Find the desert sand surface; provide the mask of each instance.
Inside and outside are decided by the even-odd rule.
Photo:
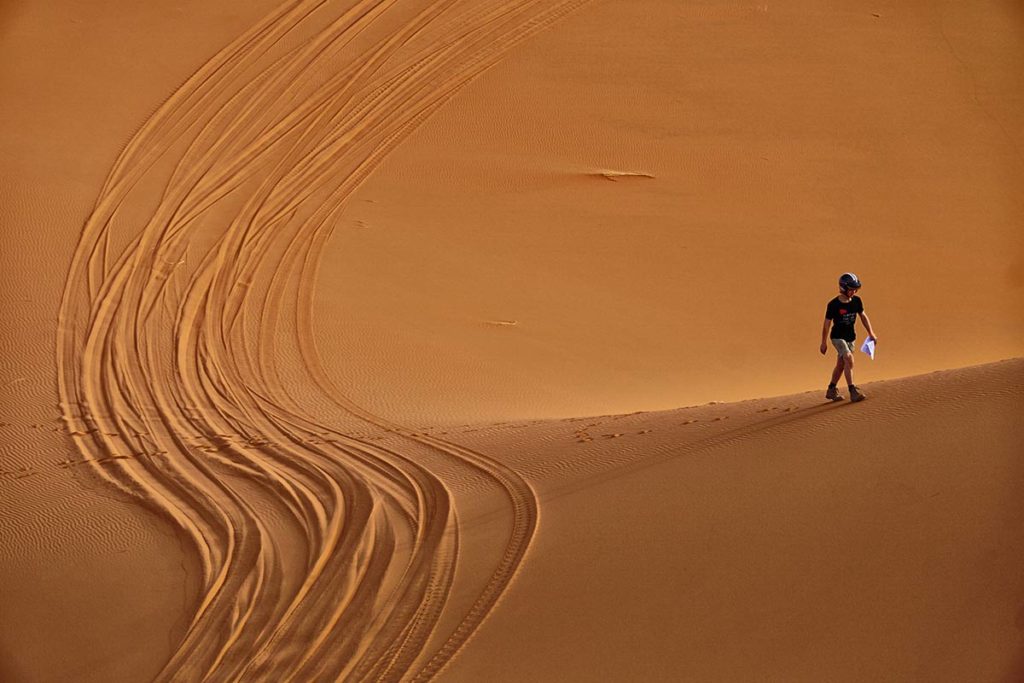
[[[1019,680],[1024,677],[1021,416],[1024,249],[1024,12],[1018,2],[788,3],[652,0],[434,0],[54,2],[0,4],[0,272],[0,681],[655,680]],[[823,308],[843,270],[860,274],[866,306],[881,340],[876,361],[859,355],[855,371],[870,400],[856,405],[821,400],[832,359],[817,354]]]
[[[1020,450],[1024,427],[1015,401],[1024,372],[1024,362],[1018,360],[867,385],[870,401],[823,405],[818,392],[658,412],[469,427],[455,439],[501,457],[535,486],[543,515],[530,561],[498,610],[442,680],[673,680],[1012,681],[1024,676],[1024,582],[1020,570],[1024,554],[1024,466]]]

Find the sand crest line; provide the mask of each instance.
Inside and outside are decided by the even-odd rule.
[[[417,125],[514,46],[584,4],[586,0],[464,3],[453,0],[362,2],[339,9],[311,1],[288,2],[205,64],[143,124],[122,151],[100,192],[69,269],[59,315],[58,382],[66,426],[91,473],[170,520],[189,539],[202,567],[202,595],[186,634],[158,680],[295,680],[432,678],[456,654],[490,612],[520,567],[537,527],[537,497],[517,473],[476,451],[384,420],[350,403],[320,365],[310,319],[318,259],[350,194]],[[447,481],[419,462],[425,451],[459,471],[486,478],[509,506],[509,536],[468,612],[442,633],[438,629],[453,587],[460,547],[456,505]],[[409,451],[373,445],[380,433],[397,435]],[[394,9],[419,11],[397,27],[385,28]],[[156,183],[163,189],[155,208],[142,188]],[[295,376],[304,377],[315,397],[294,392]],[[353,431],[370,432],[362,439],[344,435]]]

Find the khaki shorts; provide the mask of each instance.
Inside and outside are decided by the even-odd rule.
[[[845,340],[834,338],[830,340],[837,351],[839,356],[852,355],[855,349],[854,342],[849,342]]]

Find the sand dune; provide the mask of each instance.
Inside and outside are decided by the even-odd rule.
[[[1024,52],[1014,9],[994,2],[968,9],[923,4],[873,12],[860,8],[559,0],[292,0],[285,3],[11,5],[0,12],[4,273],[0,438],[0,680],[107,681],[536,680],[724,678],[1011,678],[1019,671],[1020,542],[1018,360],[869,385],[867,405],[822,404],[820,392],[738,402],[819,385],[824,372],[814,339],[836,272],[858,264],[889,361],[857,369],[864,381],[1021,356],[1024,318],[1014,312],[1020,262],[1019,68]],[[714,400],[734,401],[659,413],[632,412]],[[942,301],[922,300],[921,283],[943,284]]]
[[[337,390],[320,365],[308,321],[318,256],[348,195],[408,131],[512,46],[583,3],[427,3],[392,29],[383,17],[392,3],[356,3],[340,12],[312,14],[317,3],[295,2],[269,16],[200,68],[141,128],[122,152],[101,191],[73,259],[58,319],[60,397],[70,434],[95,475],[140,500],[181,530],[200,559],[201,599],[184,638],[158,678],[168,680],[429,678],[447,662],[492,608],[521,561],[537,522],[533,492],[512,469],[473,451],[412,432],[354,406]],[[487,480],[507,498],[512,517],[505,547],[469,611],[446,632],[436,632],[453,579],[460,538],[447,486],[406,448],[386,450],[338,431],[350,421],[406,439]],[[392,30],[373,37],[378,25]]]
[[[331,372],[364,404],[383,414],[426,420],[500,420],[508,416],[555,417],[671,408],[680,405],[802,391],[821,382],[822,368],[808,361],[821,313],[839,273],[853,269],[866,284],[861,294],[884,340],[884,361],[871,366],[869,379],[894,378],[1024,355],[1024,317],[1016,312],[1022,276],[1024,110],[1017,95],[1024,86],[1024,24],[1015,3],[899,3],[874,8],[851,2],[822,9],[820,2],[742,3],[657,1],[593,3],[514,51],[417,130],[354,195],[342,218],[347,234],[326,247],[318,292],[346,291],[352,296],[317,298],[314,321]],[[515,319],[517,327],[494,329],[482,320]]]
[[[511,464],[536,486],[543,520],[523,573],[494,615],[442,680],[873,680],[1012,681],[1024,674],[1021,630],[1024,626],[1024,543],[1017,532],[1024,523],[1024,469],[1019,446],[1024,435],[1017,398],[1024,371],[1022,360],[868,385],[869,400],[859,404],[824,404],[818,392],[662,412],[488,426],[456,437]]]

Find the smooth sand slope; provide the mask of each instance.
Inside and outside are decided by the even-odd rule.
[[[821,312],[838,270],[857,269],[887,360],[859,368],[863,381],[1020,356],[1021,199],[1021,16],[1013,3],[820,7],[596,0],[294,0],[285,3],[7,4],[0,12],[4,293],[0,430],[0,680],[194,680],[451,680],[749,675],[759,671],[794,677],[972,673],[992,680],[1015,672],[1019,553],[1013,453],[1019,361],[883,384],[863,406],[823,406],[817,393],[628,418],[547,419],[783,394],[819,384],[829,364],[815,354]],[[835,440],[877,444],[837,460]],[[805,578],[815,599],[792,603]],[[954,642],[964,656],[941,665]],[[752,515],[767,533],[752,541]],[[971,444],[972,471],[958,457]],[[955,516],[963,533],[944,536]]]
[[[1024,544],[1019,532],[1024,524],[1024,430],[1019,403],[1024,361],[1018,360],[867,385],[870,400],[857,404],[823,404],[819,392],[661,412],[471,427],[450,437],[502,458],[536,485],[543,521],[522,573],[488,623],[441,680],[530,680],[1017,681],[1024,675]]]
[[[325,250],[314,323],[332,372],[361,401],[384,414],[446,420],[589,415],[797,392],[821,383],[821,369],[813,362],[821,316],[840,272],[853,269],[866,284],[861,294],[886,347],[870,378],[893,378],[1024,355],[1024,316],[1020,311],[1024,261],[1024,9],[1019,2],[838,2],[735,3],[653,0],[594,2],[515,51],[423,125],[354,195],[341,218],[338,236]]]

